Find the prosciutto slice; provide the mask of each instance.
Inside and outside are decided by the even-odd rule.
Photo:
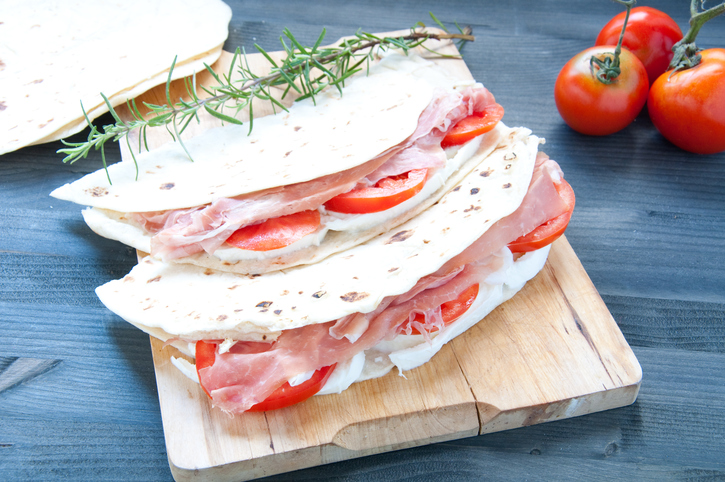
[[[404,173],[413,169],[436,168],[444,166],[446,161],[445,153],[440,144],[450,128],[465,117],[477,112],[483,111],[487,106],[495,103],[495,98],[489,91],[479,86],[475,88],[468,87],[458,95],[446,95],[442,92],[438,93],[429,107],[421,116],[418,127],[411,137],[414,140],[410,146],[402,150],[393,156],[377,170],[367,176],[364,181],[369,186],[384,178]],[[430,124],[434,123],[433,118],[438,121],[433,128],[429,128]]]
[[[563,213],[567,206],[559,197],[553,184],[560,170],[555,162],[541,157],[523,202],[515,212],[497,222],[475,242],[440,268],[437,272],[423,278],[407,293],[385,298],[375,311],[365,314],[358,313],[342,319],[285,331],[262,353],[232,353],[218,354],[212,366],[199,370],[201,383],[211,393],[213,404],[228,412],[239,413],[264,400],[277,388],[296,375],[349,359],[361,351],[369,349],[384,339],[390,339],[401,331],[401,326],[418,312],[426,315],[426,325],[436,324],[435,311],[442,303],[455,299],[461,292],[479,279],[485,278],[485,270],[492,270],[492,257],[510,242],[531,231],[544,222]]]
[[[471,113],[482,110],[495,101],[494,96],[479,84],[460,92],[447,92],[441,89],[435,91],[432,101],[420,116],[417,128],[407,140],[364,164],[348,170],[305,182],[276,188],[231,198],[219,198],[209,205],[185,209],[162,212],[134,213],[131,217],[148,232],[153,234],[151,242],[151,254],[164,260],[171,260],[204,251],[212,253],[221,246],[232,233],[241,227],[257,223],[271,218],[317,208],[329,199],[352,189],[358,184],[371,185],[383,178],[416,169],[442,167],[445,163],[445,154],[439,143],[450,127]]]

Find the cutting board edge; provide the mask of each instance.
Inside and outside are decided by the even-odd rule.
[[[167,456],[172,476],[176,482],[212,482],[232,482],[254,480],[260,478],[347,460],[383,453],[475,436],[479,435],[480,427],[478,423],[474,428],[463,431],[450,433],[433,437],[427,437],[389,445],[373,447],[359,450],[350,450],[332,443],[284,453],[276,453],[261,457],[210,467],[188,468],[180,467],[172,461],[171,456]],[[260,467],[273,465],[276,469],[268,472]]]
[[[629,406],[636,402],[641,385],[642,376],[636,382],[618,387],[582,395],[509,410],[501,410],[484,402],[476,402],[481,422],[479,435],[493,433],[537,424],[557,421]]]

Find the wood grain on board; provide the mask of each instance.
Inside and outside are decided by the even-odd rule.
[[[182,356],[178,351],[152,338],[151,342],[168,456],[172,472],[176,480],[245,480],[382,452],[509,429],[605,410],[630,404],[637,398],[642,369],[567,241],[564,237],[554,244],[546,266],[516,297],[500,306],[471,330],[449,343],[428,363],[399,377],[396,370],[381,378],[357,383],[341,394],[315,397],[305,403],[268,413],[247,413],[233,417],[212,408],[202,390],[170,364],[170,356]],[[443,59],[449,69],[464,79],[472,77],[463,60]],[[157,104],[166,102],[163,85],[138,99]],[[185,135],[192,136],[218,123],[204,115],[200,126],[193,122]],[[169,140],[166,130],[148,131],[151,148]],[[260,54],[247,56],[251,67],[261,72],[267,64]],[[225,53],[214,67],[216,71],[228,71],[231,54]],[[176,82],[171,85],[172,98],[184,95],[184,84]],[[197,83],[214,83],[209,74],[198,75]],[[271,113],[268,106],[255,107],[256,116]],[[456,52],[450,43],[436,46],[445,51]]]

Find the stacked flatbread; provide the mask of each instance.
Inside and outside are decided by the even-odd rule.
[[[184,359],[173,359],[179,368],[202,385],[216,407],[236,413],[266,405],[282,387],[302,386],[333,370],[318,394],[340,392],[354,382],[384,375],[395,366],[404,371],[425,363],[447,342],[475,324],[499,304],[510,298],[545,265],[548,246],[517,256],[506,246],[566,211],[566,202],[559,196],[557,185],[564,182],[557,164],[537,152],[541,140],[524,128],[510,128],[500,123],[495,129],[446,151],[442,164],[426,168],[440,184],[404,213],[382,219],[375,228],[348,232],[343,243],[337,238],[308,247],[315,254],[301,263],[287,257],[279,270],[274,263],[212,263],[206,254],[164,260],[162,256],[147,256],[126,277],[97,288],[97,294],[107,307],[134,325],[196,358],[196,368]],[[418,58],[385,59],[369,76],[356,79],[342,97],[333,92],[318,99],[318,107],[302,102],[283,115],[258,120],[250,137],[234,126],[217,129],[186,144],[195,160],[193,164],[176,145],[163,148],[139,157],[140,182],[135,181],[136,166],[126,160],[110,170],[114,185],[109,185],[102,170],[54,192],[54,196],[95,207],[84,217],[96,232],[130,244],[148,242],[130,219],[136,211],[148,210],[144,220],[160,215],[169,224],[214,205],[243,199],[251,203],[309,184],[324,191],[330,178],[376,162],[373,173],[414,144],[408,141],[437,107],[454,101],[457,122],[472,115],[476,98],[495,103],[492,98],[472,95],[470,79],[447,78],[445,70]],[[452,123],[444,115],[430,130],[436,153],[443,152],[436,129],[447,131]],[[204,216],[181,231],[215,223]],[[294,200],[270,197],[273,210]],[[450,316],[446,303],[458,306]],[[162,215],[164,209],[172,209],[173,216]],[[444,180],[434,176],[445,171]]]
[[[231,9],[220,0],[161,0],[157,1],[131,0],[120,1],[104,0],[90,2],[73,0],[59,2],[43,1],[5,0],[0,11],[0,150],[0,155],[30,145],[54,141],[78,132],[87,126],[80,103],[92,120],[108,111],[100,93],[104,94],[114,107],[167,80],[168,70],[175,58],[174,78],[181,78],[205,70],[204,63],[211,65],[219,56],[227,36]]]

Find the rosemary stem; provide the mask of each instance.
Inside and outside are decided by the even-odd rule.
[[[121,120],[108,100],[103,97],[116,123],[104,126],[102,132],[94,126],[86,115],[90,131],[87,141],[75,143],[63,141],[66,147],[57,151],[66,155],[63,161],[72,163],[79,159],[87,157],[91,149],[100,150],[103,160],[105,143],[109,141],[117,142],[136,130],[140,132],[139,144],[148,147],[146,132],[148,127],[165,126],[172,137],[189,154],[180,136],[193,118],[199,120],[198,111],[202,109],[223,122],[243,124],[236,116],[244,109],[248,111],[250,133],[253,126],[253,100],[258,99],[272,103],[273,108],[287,109],[281,102],[270,95],[269,87],[286,86],[282,99],[292,88],[300,94],[298,100],[314,97],[327,86],[335,86],[340,89],[347,78],[360,70],[361,65],[372,60],[375,49],[400,48],[406,52],[421,45],[427,40],[445,40],[474,41],[470,28],[459,29],[460,33],[449,33],[431,12],[432,19],[444,29],[445,33],[429,33],[420,22],[406,35],[398,37],[380,37],[367,33],[361,32],[335,46],[320,47],[325,34],[324,29],[313,47],[305,47],[297,41],[290,31],[285,28],[284,35],[291,43],[291,48],[281,39],[287,57],[278,63],[260,47],[255,45],[257,49],[272,65],[271,72],[264,76],[256,76],[249,68],[245,53],[237,48],[228,73],[218,74],[207,66],[207,70],[219,85],[212,87],[201,87],[208,95],[201,99],[196,93],[196,77],[191,81],[185,81],[189,100],[180,99],[175,103],[171,99],[170,88],[175,59],[170,69],[166,84],[165,105],[145,104],[150,110],[145,117],[138,112],[135,101],[127,102],[134,119],[126,122]],[[242,78],[231,80],[235,67]],[[232,116],[224,112],[225,106],[234,112]]]

